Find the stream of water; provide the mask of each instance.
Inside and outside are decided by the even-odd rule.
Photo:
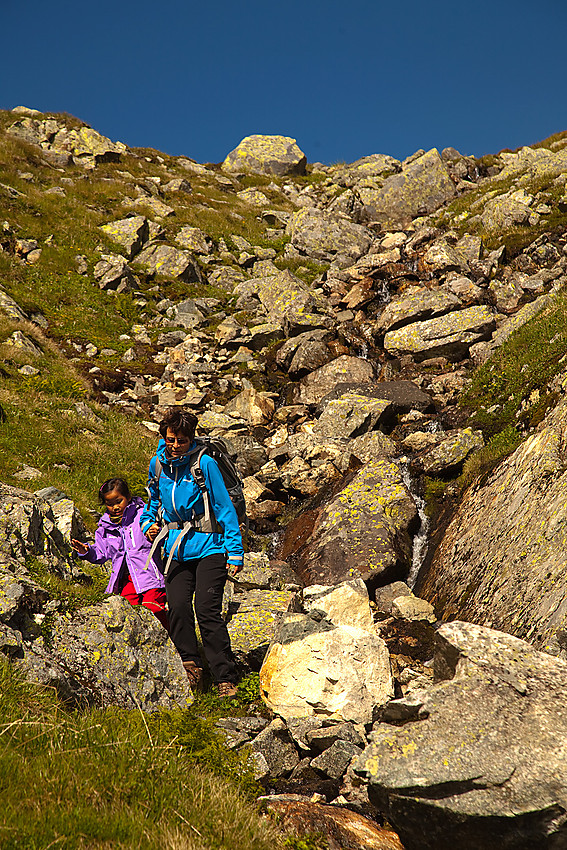
[[[413,539],[412,562],[406,583],[413,590],[419,571],[424,562],[427,553],[428,543],[429,519],[425,511],[425,500],[414,492],[412,478],[407,464],[400,464],[404,483],[410,492],[415,503],[420,521],[420,527]]]

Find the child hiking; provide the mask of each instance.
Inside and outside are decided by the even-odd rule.
[[[165,582],[171,626],[170,636],[180,655],[191,686],[197,689],[201,684],[203,671],[195,630],[195,614],[198,621],[205,654],[219,697],[233,697],[236,693],[237,672],[231,649],[228,631],[221,613],[223,592],[229,570],[233,575],[243,568],[243,547],[238,518],[216,461],[207,455],[201,457],[202,485],[206,493],[197,484],[193,465],[199,452],[195,437],[197,417],[176,407],[167,411],[159,427],[162,439],[149,467],[150,500],[140,519],[141,527],[150,541],[164,542]],[[214,514],[214,524],[202,525],[202,518]],[[163,516],[163,530],[158,523],[160,509]],[[156,475],[156,465],[159,458],[161,472]]]
[[[151,545],[141,530],[139,520],[144,508],[143,500],[131,495],[127,482],[121,478],[111,478],[104,482],[99,491],[99,501],[107,508],[96,528],[94,545],[88,545],[76,540],[71,541],[72,547],[79,557],[93,563],[101,563],[111,559],[111,576],[105,592],[109,594],[120,594],[133,605],[141,605],[154,613],[165,629],[169,631],[169,623],[166,611],[166,597],[163,577],[153,557],[148,560]]]

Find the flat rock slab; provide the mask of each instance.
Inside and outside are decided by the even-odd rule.
[[[420,720],[397,727],[384,722],[375,724],[371,743],[354,768],[369,779],[369,799],[397,830],[406,850],[448,850],[457,846],[463,850],[492,850],[496,847],[525,850],[567,847],[567,754],[563,743],[567,730],[567,717],[564,711],[564,695],[567,684],[567,664],[510,635],[457,620],[438,629],[434,671],[438,683],[420,692]]]
[[[462,359],[466,356],[471,345],[489,337],[495,327],[495,318],[491,308],[484,306],[476,306],[464,310],[454,311],[445,315],[425,321],[412,323],[401,328],[387,333],[384,338],[384,347],[392,356],[412,355],[417,361],[442,355],[452,359]]]

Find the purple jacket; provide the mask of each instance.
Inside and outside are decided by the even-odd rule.
[[[145,569],[151,545],[141,530],[139,520],[144,507],[142,499],[136,497],[127,506],[119,524],[112,522],[106,511],[99,521],[95,534],[95,544],[89,546],[87,553],[80,557],[92,563],[102,563],[108,560],[112,562],[111,576],[105,593],[120,593],[118,582],[124,558],[137,593],[142,593],[153,588],[163,589],[165,586],[163,577],[158,568],[159,558],[155,555]]]

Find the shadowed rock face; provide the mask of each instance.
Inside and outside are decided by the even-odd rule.
[[[417,586],[417,592],[433,604],[443,619],[466,618],[504,630],[531,641],[542,650],[549,645],[557,651],[555,631],[567,625],[567,553],[564,516],[567,493],[567,471],[565,463],[567,415],[567,402],[562,402],[547,420],[544,428],[532,436],[483,483],[478,483],[469,490],[448,527],[425,576]]]
[[[566,749],[558,744],[565,736],[564,690],[567,684],[567,664],[546,654],[514,637],[467,623],[455,622],[440,627],[435,660],[436,684],[412,696],[421,703],[413,716],[422,718],[398,727],[384,722],[375,724],[371,743],[354,768],[369,779],[369,797],[398,832],[406,850],[449,850],[457,845],[464,850],[492,850],[496,847],[523,850],[567,847],[565,812],[567,808]]]
[[[353,577],[360,577],[373,583],[380,577],[381,583],[406,576],[411,559],[411,536],[417,522],[416,507],[404,483],[398,466],[384,458],[375,458],[368,463],[323,507],[304,514],[287,528],[282,548],[284,557],[290,557],[304,584],[335,584]]]

